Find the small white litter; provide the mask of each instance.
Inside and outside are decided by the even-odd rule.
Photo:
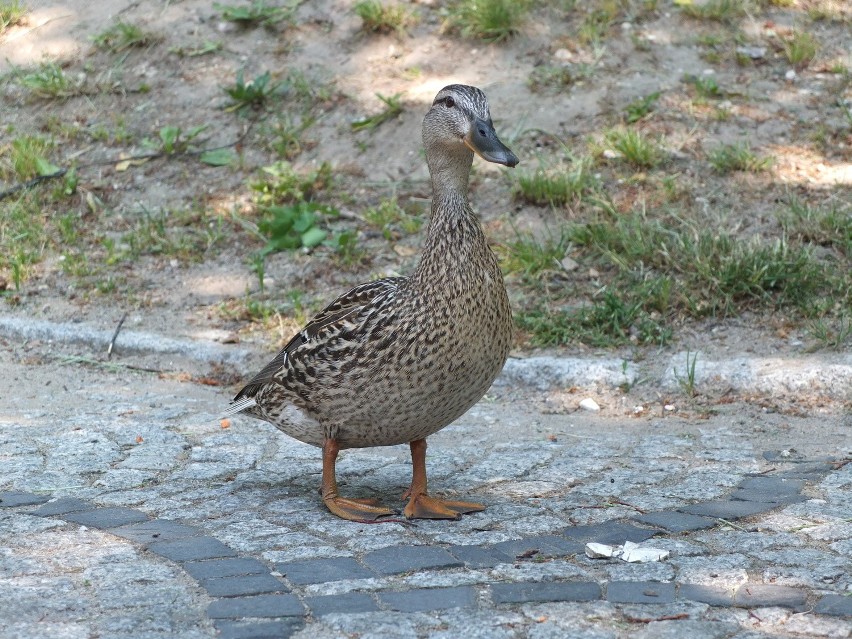
[[[591,542],[586,544],[585,549],[586,556],[593,559],[608,558],[619,558],[624,561],[632,563],[644,563],[661,561],[669,557],[670,551],[653,548],[642,548],[638,543],[627,541],[621,546],[615,546]]]

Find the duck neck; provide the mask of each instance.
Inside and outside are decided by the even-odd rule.
[[[448,161],[454,159],[444,156],[441,162],[432,162],[426,154],[432,178],[433,195],[430,222],[421,260],[412,278],[420,282],[438,278],[463,278],[467,271],[481,268],[480,259],[483,247],[488,251],[487,242],[478,220],[467,200],[468,180],[473,153],[467,153],[465,157],[456,157],[454,162]],[[447,263],[452,264],[451,273],[447,273]]]

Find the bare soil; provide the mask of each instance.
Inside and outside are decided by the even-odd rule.
[[[604,129],[622,122],[627,104],[660,91],[655,111],[637,126],[661,141],[669,160],[657,173],[626,170],[601,159],[598,168],[606,190],[620,210],[657,205],[665,176],[680,184],[688,205],[706,213],[706,223],[733,225],[743,237],[782,233],[772,212],[791,194],[815,205],[833,204],[849,210],[852,188],[852,125],[849,121],[852,11],[846,3],[793,2],[791,7],[767,6],[728,25],[688,18],[670,1],[646,11],[644,2],[625,2],[598,45],[582,41],[579,28],[592,7],[564,10],[559,3],[538,2],[515,38],[493,45],[443,29],[445,3],[429,0],[407,4],[420,18],[405,34],[365,34],[349,0],[320,0],[300,3],[291,23],[243,29],[225,21],[207,0],[145,3],[125,1],[32,1],[26,21],[0,35],[1,151],[19,134],[49,135],[58,142],[50,158],[57,166],[82,165],[76,194],[55,204],[54,214],[74,213],[80,232],[92,241],[92,255],[99,254],[94,232],[120,234],[152,213],[215,238],[189,255],[142,253],[134,262],[117,264],[118,289],[99,294],[93,282],[63,270],[63,244],[54,237],[18,292],[10,292],[2,312],[113,328],[126,311],[126,326],[167,335],[253,343],[260,353],[271,353],[326,299],[363,280],[413,269],[426,224],[415,234],[387,239],[363,220],[363,210],[394,194],[409,211],[428,213],[429,183],[420,148],[420,120],[440,87],[456,82],[478,85],[487,92],[497,131],[521,159],[520,170],[564,151],[583,155]],[[330,249],[276,253],[268,258],[262,295],[248,258],[264,244],[239,221],[252,218],[255,209],[249,184],[260,168],[282,158],[270,145],[278,116],[299,117],[306,107],[285,96],[263,113],[244,116],[228,111],[223,87],[232,85],[240,69],[248,80],[268,70],[277,81],[299,71],[316,90],[310,109],[317,116],[290,159],[300,172],[330,163],[335,173],[334,201],[343,214],[333,228],[356,230],[361,256],[342,262]],[[668,348],[626,348],[618,356],[666,359],[686,346],[719,357],[750,353],[795,357],[812,347],[804,326],[779,314],[747,313],[740,316],[682,323]],[[494,242],[510,241],[516,233],[545,235],[563,221],[580,219],[583,207],[543,208],[513,199],[511,172],[477,160],[471,198]],[[229,167],[207,167],[194,156],[155,158],[119,171],[119,158],[147,152],[142,142],[167,125],[207,127],[196,145],[209,148],[238,141],[239,163]],[[66,73],[85,88],[83,95],[53,100],[37,99],[15,79],[44,59],[60,61]],[[776,158],[769,172],[718,175],[710,170],[705,157],[718,144],[746,140],[755,152]],[[136,24],[157,37],[148,45],[115,53],[96,49],[91,39],[118,21]],[[815,61],[797,69],[783,57],[780,42],[793,29],[807,29],[821,44]],[[532,91],[528,79],[542,65],[590,70],[569,85]],[[402,115],[367,132],[353,132],[350,122],[382,110],[377,94],[402,96]],[[698,101],[686,77],[713,78],[726,92],[722,100]],[[746,45],[764,49],[754,61],[737,60],[735,40],[723,35],[718,46],[701,45],[714,35],[733,33]],[[278,314],[260,321],[244,308],[248,299],[277,303]],[[817,5],[831,5],[833,20],[813,20],[807,12]],[[510,277],[510,293],[517,302],[531,294]],[[558,352],[596,354],[601,351],[571,344]],[[189,55],[211,41],[222,48],[207,55]],[[575,277],[593,277],[592,268],[581,263]],[[519,333],[518,352],[531,352],[524,335]],[[12,276],[0,272],[8,288]]]

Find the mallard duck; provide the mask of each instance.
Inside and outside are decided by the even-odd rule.
[[[402,513],[408,518],[458,519],[462,514],[483,510],[482,504],[438,499],[427,494],[426,438],[456,420],[485,394],[507,359],[513,333],[511,312],[500,268],[466,196],[474,153],[487,161],[514,168],[519,160],[496,136],[485,94],[476,87],[454,84],[440,90],[424,119],[422,133],[433,192],[431,219],[421,260],[411,276],[385,278],[356,286],[333,301],[306,325],[233,399],[227,414],[243,412],[271,423],[290,437],[323,449],[322,500],[331,513],[348,520],[369,521],[397,513],[374,500],[345,498],[339,494],[334,470],[340,449],[409,444],[413,465],[412,482],[402,499],[409,499]]]

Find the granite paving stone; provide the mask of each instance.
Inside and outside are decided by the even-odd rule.
[[[747,501],[719,500],[713,500],[699,503],[679,508],[678,510],[685,513],[702,516],[713,517],[729,520],[735,520],[766,512],[778,507],[778,504],[770,503]]]
[[[546,410],[518,389],[504,387],[455,424],[430,437],[429,473],[437,493],[487,503],[487,510],[450,521],[345,522],[326,512],[316,494],[322,465],[318,450],[283,436],[269,424],[236,415],[230,428],[222,428],[213,409],[228,401],[222,390],[139,374],[144,383],[101,385],[103,370],[88,367],[52,386],[63,401],[42,392],[35,413],[31,402],[0,395],[0,462],[0,495],[10,498],[0,509],[0,616],[9,639],[37,637],[136,639],[280,638],[509,639],[721,638],[754,639],[771,635],[852,637],[849,558],[852,547],[852,466],[821,461],[849,456],[848,425],[835,414],[801,417],[738,402],[696,419],[686,410],[645,410],[626,421],[620,404],[596,413]],[[383,503],[396,505],[412,474],[407,446],[344,451],[339,468],[345,494],[376,497]],[[587,541],[620,544],[629,540],[672,552],[663,562],[630,563],[617,559],[590,560],[582,552]],[[759,453],[768,448],[791,451],[766,462]],[[719,520],[750,516],[748,523],[728,525]],[[17,365],[0,350],[0,367]],[[16,368],[19,380],[28,379],[31,367]],[[67,410],[76,400],[84,410]]]
[[[138,510],[122,507],[110,507],[106,508],[98,508],[86,511],[73,512],[64,514],[63,519],[93,528],[104,529],[113,528],[130,524],[143,522],[148,520],[148,516],[144,513]]]
[[[287,619],[283,620],[258,622],[243,622],[216,620],[214,624],[219,639],[287,639],[304,628],[305,622],[300,619]]]
[[[158,541],[167,541],[200,535],[201,531],[198,527],[185,525],[171,520],[155,519],[146,522],[108,529],[110,533],[144,545],[148,545]]]
[[[743,584],[737,590],[734,596],[734,605],[747,608],[777,606],[801,610],[805,608],[808,596],[804,590],[787,586],[770,584]]]
[[[19,491],[0,491],[0,507],[9,508],[42,504],[50,499],[50,495],[41,495]]]
[[[678,587],[678,594],[680,598],[703,603],[713,606],[732,606],[734,599],[734,590],[730,588],[698,584],[691,584],[680,584]]]
[[[512,560],[501,553],[496,553],[490,548],[473,545],[456,545],[448,547],[448,552],[455,557],[463,562],[467,568],[475,569],[484,568],[489,568]]]
[[[528,582],[526,583],[499,583],[491,585],[491,593],[492,601],[496,604],[533,602],[590,601],[601,599],[601,587],[595,582]]]
[[[758,502],[776,504],[790,504],[804,501],[808,498],[800,494],[794,493],[777,493],[755,489],[739,489],[730,494],[730,499],[739,501]]]
[[[607,600],[613,603],[672,603],[675,598],[675,583],[639,581],[612,581],[607,586]]]
[[[852,596],[844,595],[823,595],[815,605],[814,612],[821,614],[844,617],[852,619]]]
[[[213,537],[204,536],[182,538],[168,541],[158,541],[148,545],[148,550],[173,561],[183,562],[226,557],[233,557],[238,554],[232,549]]]
[[[377,575],[358,563],[355,559],[346,557],[334,558],[314,559],[276,564],[276,570],[294,584],[307,585],[333,581],[370,578]]]
[[[392,610],[403,612],[417,612],[476,606],[477,600],[477,593],[472,587],[461,586],[448,588],[427,588],[396,592],[392,591],[379,592],[378,598],[381,603]]]
[[[508,561],[514,561],[520,558],[530,558],[534,555],[542,557],[558,557],[582,553],[584,549],[584,544],[554,535],[542,535],[496,543],[489,548],[499,556],[502,555]]]
[[[634,520],[653,526],[656,526],[672,532],[683,532],[699,530],[711,528],[717,525],[717,520],[707,517],[703,517],[675,511],[659,511],[645,514],[633,517]]]
[[[87,510],[91,510],[93,506],[90,502],[80,499],[72,497],[62,497],[51,501],[49,501],[30,513],[37,516],[48,517],[63,515],[67,513]]]
[[[419,570],[463,567],[464,563],[455,558],[445,549],[432,546],[394,546],[373,551],[366,554],[363,559],[364,563],[378,574],[389,575]]]
[[[289,588],[270,574],[254,574],[205,579],[200,581],[201,586],[213,597],[231,597],[260,594],[289,592]]]
[[[662,531],[655,529],[642,528],[629,523],[617,521],[608,521],[600,524],[575,526],[564,529],[561,533],[571,539],[583,542],[593,542],[607,544],[623,544],[626,540],[638,543],[649,539]]]
[[[263,563],[253,558],[237,557],[227,557],[198,561],[188,561],[182,564],[183,569],[193,577],[198,580],[255,574],[265,574],[269,572],[269,568]]]
[[[219,599],[212,602],[209,606],[207,611],[209,616],[214,619],[264,618],[272,618],[292,616],[306,616],[306,610],[298,598],[291,594],[263,594],[251,596]]]
[[[740,482],[738,488],[745,490],[752,490],[769,493],[774,493],[779,495],[786,494],[797,494],[801,492],[805,484],[804,480],[777,476],[760,476],[758,477],[747,477]]]
[[[371,594],[359,592],[349,592],[333,595],[306,597],[305,602],[313,616],[321,616],[334,613],[355,613],[374,612],[379,610],[378,604]]]

